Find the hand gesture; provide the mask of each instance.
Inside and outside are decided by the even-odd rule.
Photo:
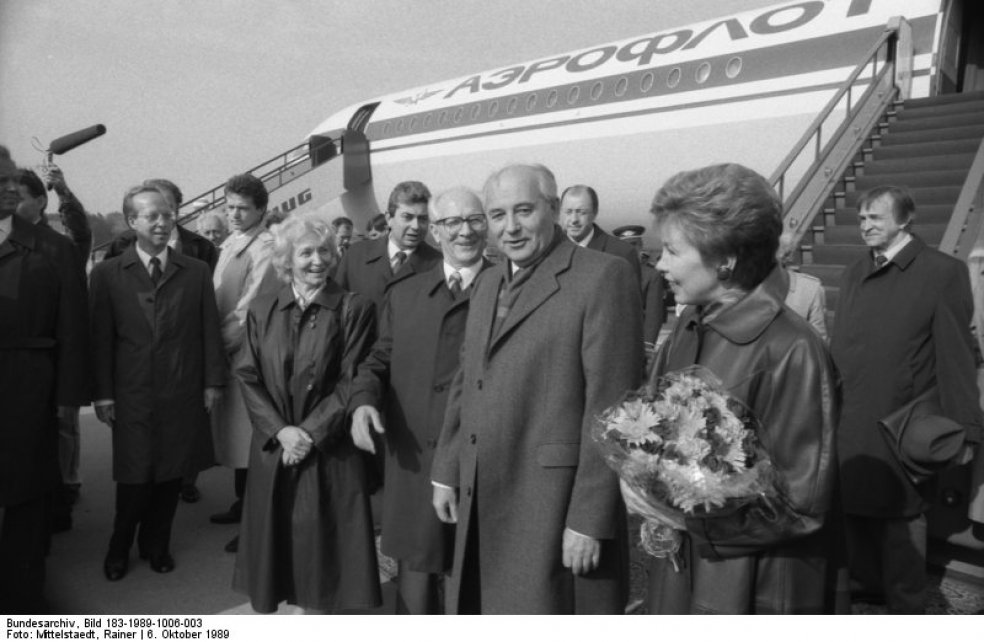
[[[351,435],[355,446],[365,451],[375,454],[376,451],[372,436],[373,429],[377,434],[383,434],[385,431],[379,412],[373,407],[369,405],[361,405],[353,413],[352,420]]]
[[[56,165],[52,163],[47,163],[40,166],[40,176],[48,188],[60,193],[67,190],[67,186],[65,180],[62,170]]]
[[[577,533],[569,528],[565,528],[563,535],[562,552],[562,562],[565,568],[569,568],[574,575],[584,575],[594,570],[599,566],[601,547],[600,541],[591,537]]]
[[[433,495],[432,502],[439,520],[445,523],[454,524],[458,522],[457,505],[457,489],[435,485],[433,488]]]
[[[115,417],[115,404],[113,403],[95,405],[95,409],[97,417],[100,421],[112,428],[114,427]]]
[[[285,465],[295,465],[304,459],[310,452],[313,447],[313,440],[309,434],[301,428],[294,426],[286,426],[277,433],[276,437],[283,450],[282,460]]]

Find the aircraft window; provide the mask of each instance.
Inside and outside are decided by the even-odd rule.
[[[432,114],[429,113],[425,115],[423,122],[423,128],[427,129],[431,127]]]
[[[623,96],[626,92],[628,84],[628,79],[622,76],[617,82],[615,88],[615,95],[620,97]]]
[[[679,83],[681,79],[682,74],[681,69],[678,67],[671,70],[667,78],[667,85],[671,88],[675,88]]]
[[[383,135],[385,136],[389,135],[391,127],[391,123],[388,122],[384,124],[383,129]]]
[[[476,104],[472,107],[470,116],[472,121],[476,120],[480,117],[481,108],[480,104]]]
[[[463,107],[459,107],[455,112],[453,118],[454,123],[458,125],[461,121],[463,116]]]
[[[591,95],[592,100],[597,100],[601,96],[603,89],[603,84],[600,80],[592,86],[590,95]]]
[[[698,84],[702,84],[707,81],[710,75],[711,71],[711,66],[709,62],[703,62],[698,68],[695,75],[695,78]]]
[[[418,121],[416,116],[412,116],[410,120],[409,125],[409,130],[414,132],[417,128]]]
[[[406,119],[400,119],[397,125],[397,129],[398,133],[403,133],[405,132],[407,127],[407,123]]]
[[[535,108],[537,103],[538,97],[535,93],[529,96],[527,100],[526,107],[526,112],[532,112]]]
[[[653,72],[648,72],[642,76],[640,83],[640,88],[643,93],[648,93],[653,87],[655,78]]]
[[[448,115],[446,110],[441,110],[440,114],[438,119],[439,125],[443,126],[447,124],[448,119]]]
[[[558,100],[558,93],[555,89],[550,91],[547,98],[547,108],[553,108],[556,104]]]
[[[507,114],[514,114],[516,110],[518,102],[518,98],[512,97],[507,104]]]
[[[574,86],[569,90],[567,98],[567,103],[573,105],[578,101],[580,90],[579,86]]]
[[[488,112],[490,117],[495,117],[499,108],[498,100],[494,100],[490,103]]]
[[[741,71],[743,62],[740,57],[733,57],[727,63],[725,71],[728,78],[732,79],[738,76]]]

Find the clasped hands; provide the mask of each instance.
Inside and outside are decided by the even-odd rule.
[[[301,462],[312,450],[314,443],[312,437],[304,430],[296,426],[286,426],[276,433],[276,437],[282,448],[282,461],[285,466],[294,466]]]

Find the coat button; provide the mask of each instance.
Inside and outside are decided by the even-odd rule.
[[[436,440],[432,439],[428,439],[426,443],[427,443],[427,446],[431,448],[435,448],[436,446]]]
[[[314,385],[309,383],[306,387],[307,390],[309,391],[313,390],[314,386]]]
[[[472,488],[473,487],[470,486],[466,487],[465,492],[467,497],[471,497],[472,495]]]
[[[433,386],[433,391],[437,393],[442,393],[445,388],[445,386],[441,384],[438,384]]]
[[[149,296],[146,300],[147,303],[154,303],[154,299],[155,300],[153,296]]]
[[[477,383],[477,388],[478,390],[482,390],[483,384],[482,380],[478,380]]]
[[[475,434],[471,434],[469,437],[469,442],[472,444],[476,444],[477,440],[477,436]]]

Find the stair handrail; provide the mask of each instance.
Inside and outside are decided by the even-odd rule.
[[[938,249],[943,252],[966,262],[971,252],[975,247],[984,246],[982,223],[984,219],[984,139],[982,139],[954,207]]]
[[[818,170],[825,152],[829,146],[838,140],[842,132],[838,131],[831,137],[826,146],[822,146],[823,126],[829,117],[847,95],[847,103],[841,130],[847,126],[859,105],[863,105],[866,94],[878,87],[878,82],[889,70],[894,68],[896,44],[902,22],[894,19],[886,27],[886,28],[838,90],[807,128],[804,133],[770,177],[770,183],[776,190],[784,207],[787,202],[785,191],[786,175],[811,141],[815,141],[814,159],[804,174],[804,179],[811,176]],[[865,92],[857,102],[852,101],[855,84],[870,64],[871,68],[871,81],[865,88]],[[797,221],[793,226],[793,240],[797,245],[802,233],[803,221]],[[805,185],[805,180],[801,180],[790,196],[788,202],[793,202]],[[879,54],[884,47],[887,51],[880,69],[878,64]]]

